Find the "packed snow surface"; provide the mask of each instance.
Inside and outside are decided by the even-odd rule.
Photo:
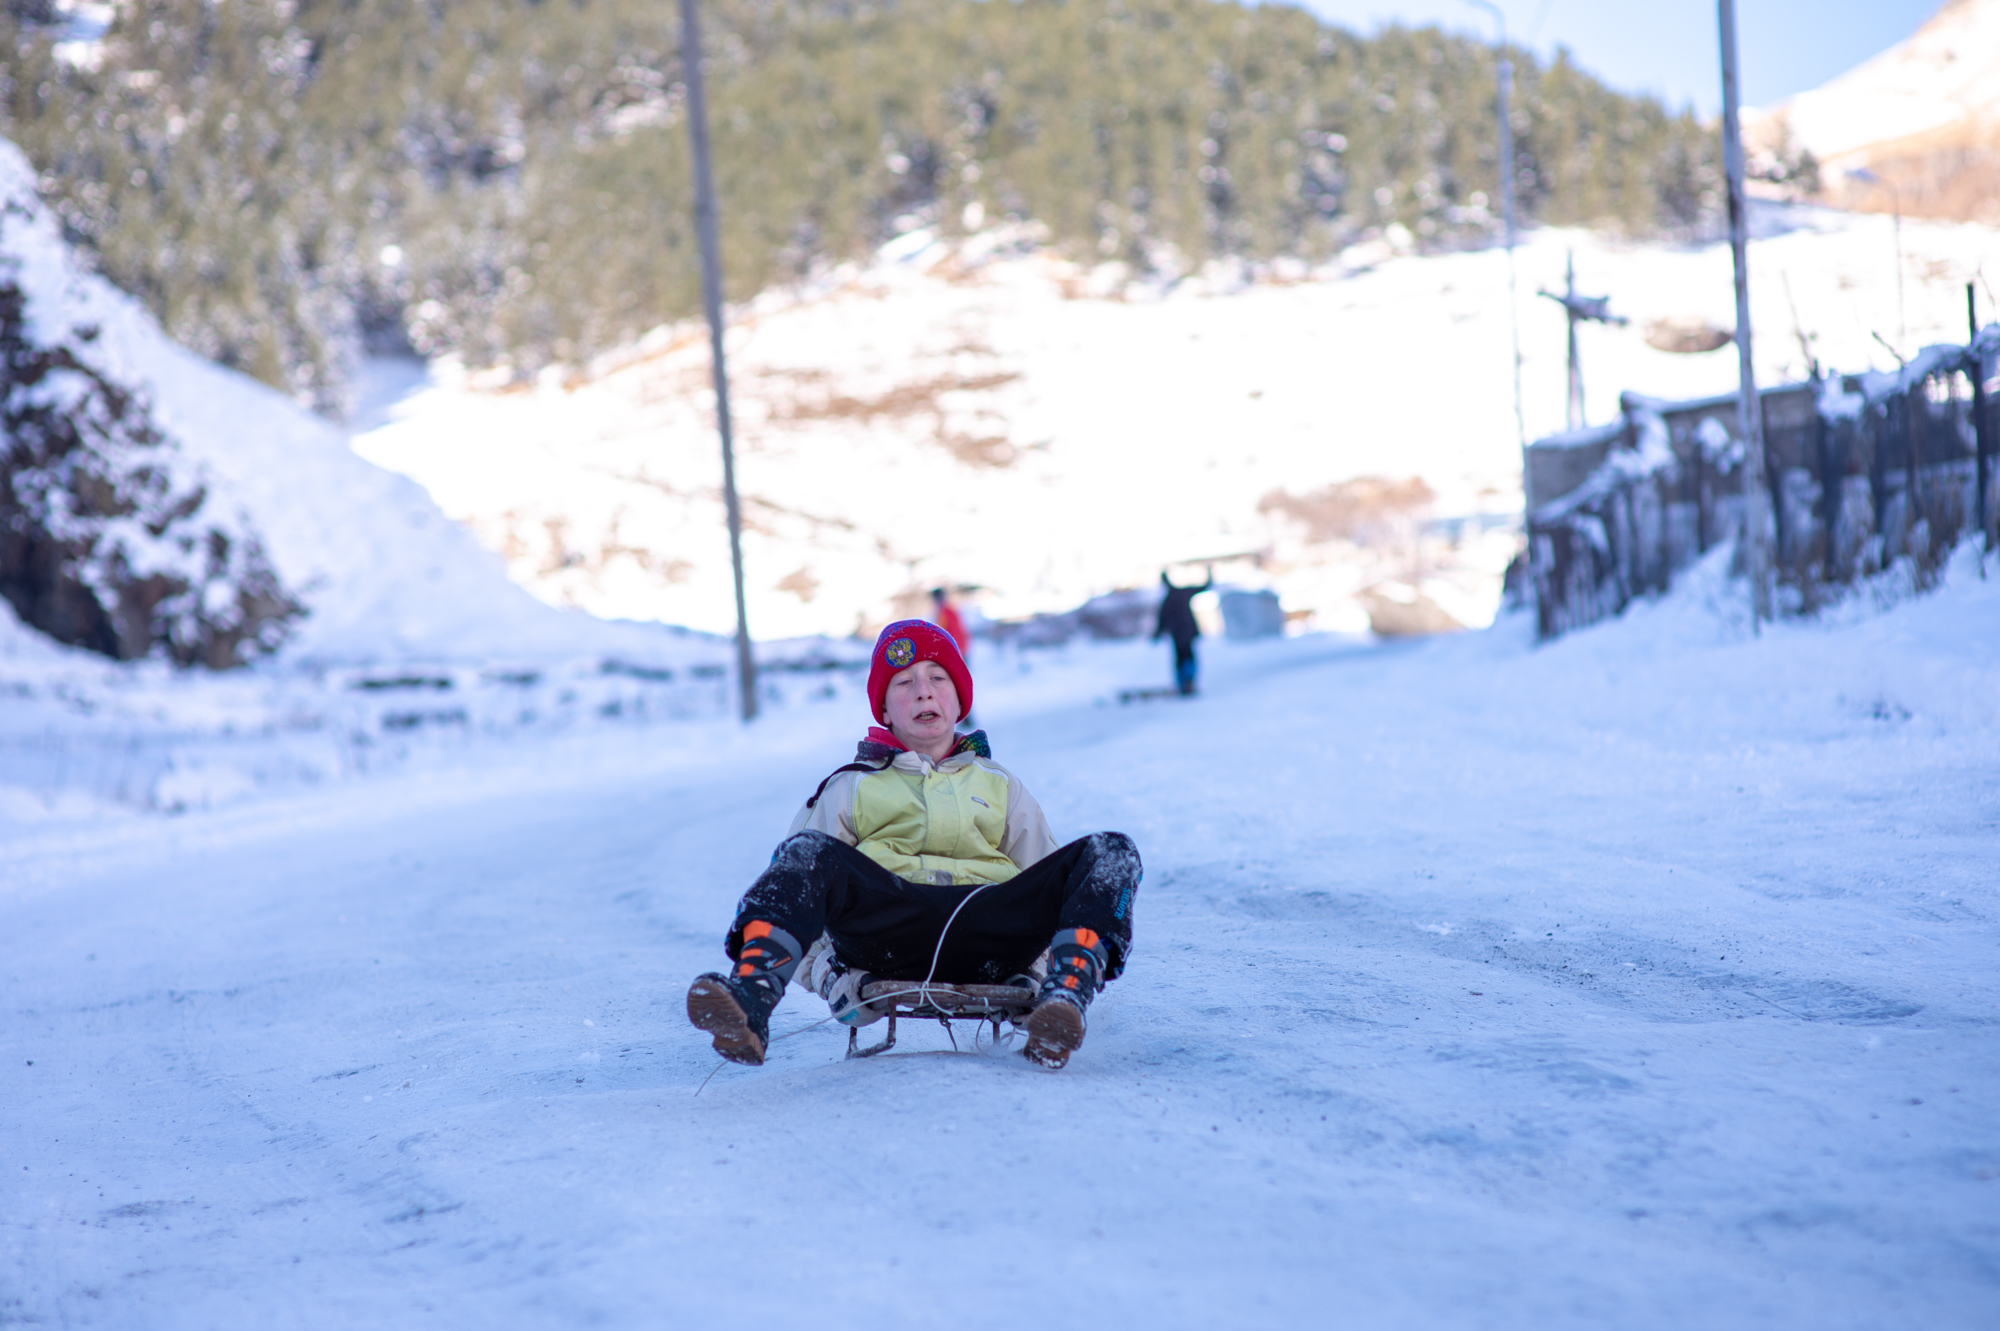
[[[893,1054],[851,1063],[816,999],[788,996],[767,1067],[722,1066],[682,1014],[688,979],[716,964],[732,906],[819,777],[846,758],[863,718],[851,673],[745,729],[713,719],[469,740],[458,761],[177,818],[93,810],[6,824],[0,839],[0,1320],[62,1326],[666,1327],[768,1319],[830,1327],[1018,1327],[1072,1316],[1127,1326],[1601,1327],[1985,1328],[2000,1318],[2000,887],[1991,868],[2000,815],[2000,579],[1962,554],[1938,595],[1747,634],[1737,590],[1704,564],[1670,597],[1540,649],[1513,615],[1485,632],[1389,648],[1326,635],[1207,647],[1203,697],[1119,707],[1114,690],[1163,680],[1166,657],[1138,644],[974,656],[995,753],[1034,787],[1064,837],[1112,827],[1134,835],[1148,863],[1132,967],[1092,1008],[1089,1040],[1060,1074],[912,1023]]]

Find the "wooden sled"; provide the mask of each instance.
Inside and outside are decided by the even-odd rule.
[[[910,981],[873,981],[861,991],[864,1004],[889,1000],[886,1037],[879,1044],[864,1048],[858,1046],[859,1028],[849,1027],[848,1059],[868,1057],[891,1050],[896,1043],[898,1018],[939,1021],[956,1047],[952,1024],[956,1019],[990,1022],[996,1042],[1000,1038],[1002,1021],[1022,1021],[1034,1005],[1035,990],[1016,985],[947,984]]]

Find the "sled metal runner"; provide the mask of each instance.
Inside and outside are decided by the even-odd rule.
[[[849,1027],[847,1059],[868,1057],[891,1050],[896,1043],[898,1017],[938,1021],[957,1046],[951,1022],[964,1019],[991,1023],[995,1041],[1000,1038],[1002,1021],[1021,1021],[1033,1007],[1035,991],[1019,985],[923,984],[911,981],[874,981],[863,988],[862,1002],[889,1001],[886,1036],[878,1045],[859,1047],[859,1028]]]

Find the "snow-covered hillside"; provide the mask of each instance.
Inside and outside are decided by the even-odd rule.
[[[295,630],[285,658],[295,664],[350,664],[420,657],[445,660],[546,659],[641,644],[640,631],[597,623],[584,615],[554,613],[512,585],[497,560],[442,514],[421,488],[356,456],[342,432],[244,375],[216,366],[173,344],[139,303],[81,268],[36,194],[34,171],[15,146],[0,139],[0,266],[27,296],[28,323],[42,342],[81,346],[97,372],[146,398],[191,483],[207,490],[210,510],[248,516],[285,585],[305,602],[309,613]]]
[[[2000,0],[1949,0],[1915,34],[1828,83],[1745,118],[1746,142],[1767,152],[1808,150],[1820,161],[1827,199],[1850,207],[2000,223]]]
[[[617,624],[545,605],[510,581],[503,563],[439,510],[421,487],[354,454],[347,434],[246,377],[204,361],[170,342],[139,304],[80,267],[36,198],[31,170],[16,149],[0,140],[0,278],[24,294],[26,331],[36,344],[79,357],[105,382],[145,403],[163,439],[130,465],[169,474],[173,495],[203,496],[198,516],[237,538],[259,540],[284,587],[306,608],[276,656],[226,674],[177,670],[160,659],[119,664],[34,633],[0,600],[0,826],[92,810],[103,802],[173,811],[231,801],[263,789],[308,787],[349,776],[433,760],[481,736],[566,733],[579,726],[727,714],[726,645],[663,625]],[[128,519],[125,536],[147,540]]]
[[[1783,121],[1796,143],[1836,168],[1858,162],[1893,142],[1952,128],[1983,128],[1988,134],[2000,132],[2000,0],[1949,0],[1915,34],[1824,85],[1788,99],[1760,116]]]
[[[866,268],[832,274],[803,292],[773,292],[737,313],[730,335],[753,627],[760,633],[844,632],[886,616],[897,592],[949,581],[981,584],[996,617],[1065,608],[1112,587],[1149,585],[1164,563],[1253,550],[1269,552],[1261,574],[1237,564],[1225,576],[1269,579],[1290,606],[1342,626],[1353,593],[1377,577],[1422,581],[1466,621],[1491,616],[1519,507],[1520,454],[1514,428],[1505,255],[1500,250],[1418,257],[1373,244],[1324,271],[1208,272],[1168,290],[1062,262],[1030,244],[989,235],[958,249],[912,232]],[[516,576],[550,601],[722,630],[732,615],[703,333],[679,324],[592,368],[518,385],[439,369],[356,441],[366,456],[412,476],[507,559]],[[1758,361],[1767,382],[1804,375],[1809,355],[1844,371],[1893,365],[1876,334],[1903,350],[1965,336],[1964,282],[2000,270],[2000,229],[1943,224],[1906,224],[1901,305],[1891,220],[1819,210],[1761,210],[1752,266]],[[1647,344],[1656,320],[1734,323],[1727,247],[1632,245],[1585,232],[1533,233],[1518,254],[1526,423],[1530,438],[1564,426],[1564,319],[1536,289],[1559,289],[1570,250],[1583,291],[1609,295],[1630,326],[1583,328],[1582,353],[1591,419],[1609,418],[1623,388],[1669,398],[1727,392],[1736,383],[1733,351],[1671,356]],[[1366,476],[1425,479],[1457,543],[1376,552],[1372,563],[1313,548],[1262,500]]]
[[[29,1327],[712,1327],[758,1316],[828,1328],[1011,1328],[1079,1317],[1123,1327],[1283,1326],[1984,1331],[2000,1306],[2000,1057],[1996,1052],[2000,805],[2000,576],[1961,557],[1938,595],[1747,637],[1739,593],[1708,566],[1666,600],[1537,650],[1524,622],[1395,649],[1320,637],[1209,646],[1206,697],[1184,704],[1093,706],[1113,686],[1158,678],[1163,658],[1139,644],[982,659],[979,700],[998,755],[1035,788],[1062,836],[1119,827],[1146,856],[1131,969],[1092,1008],[1089,1040],[1060,1074],[906,1025],[896,1054],[849,1063],[817,1000],[787,996],[767,1067],[721,1066],[681,1011],[689,977],[714,966],[733,903],[814,783],[847,756],[864,715],[855,692],[748,727],[691,725],[671,747],[617,729],[300,799],[174,820],[109,817],[0,836],[0,1318]]]

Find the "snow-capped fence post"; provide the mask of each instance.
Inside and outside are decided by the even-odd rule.
[[[1933,585],[1944,560],[1976,520],[1988,550],[1996,542],[1993,462],[2000,412],[1987,383],[1989,365],[2000,349],[2000,325],[1988,327],[1968,345],[1932,345],[1897,371],[1815,375],[1805,383],[1773,386],[1757,396],[1768,482],[1753,477],[1744,439],[1725,424],[1741,405],[1736,394],[1678,403],[1623,394],[1621,422],[1540,439],[1527,450],[1530,492],[1528,580],[1536,595],[1538,635],[1545,640],[1617,613],[1642,594],[1659,592],[1741,520],[1742,510],[1759,494],[1772,505],[1779,544],[1768,570],[1786,613],[1811,613],[1824,602],[1821,587],[1864,580],[1902,561],[1919,589]]]
[[[698,19],[698,0],[680,0],[683,76],[688,96],[688,122],[695,180],[695,207],[705,313],[710,332],[712,371],[723,468],[723,487],[734,582],[737,657],[742,718],[746,722],[754,719],[758,711],[754,661],[748,631],[739,501],[734,476],[732,435],[724,347],[723,294],[717,220],[718,205],[714,187]]]
[[[1841,519],[1844,501],[1843,477],[1836,472],[1833,460],[1831,434],[1825,415],[1819,408],[1822,385],[1818,364],[1814,361],[1809,393],[1814,406],[1811,419],[1813,453],[1818,483],[1818,514],[1821,542],[1821,579],[1830,583],[1837,579]]]
[[[1993,449],[1993,424],[1989,417],[1985,386],[1985,353],[1981,343],[1976,308],[1976,289],[1973,283],[1967,282],[1966,293],[1969,332],[1968,369],[1971,378],[1976,461],[1975,470],[1975,513],[1985,551],[1991,553],[1994,544],[1990,491],[1991,478],[1990,459]]]
[[[1900,398],[1905,451],[1906,530],[1913,531],[1918,523],[1928,521],[1928,508],[1921,487],[1921,473],[1923,433],[1921,415],[1925,414],[1921,380],[1906,388]]]

